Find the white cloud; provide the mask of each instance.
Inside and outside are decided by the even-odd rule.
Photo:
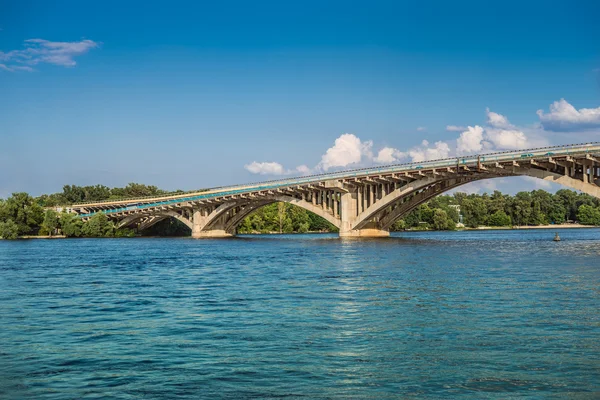
[[[353,134],[345,133],[336,139],[333,146],[327,150],[325,154],[322,157],[319,167],[326,171],[333,167],[345,167],[352,164],[357,164],[361,162],[364,157],[368,159],[372,159],[372,154],[371,150],[373,145],[372,141],[363,141]]]
[[[374,159],[375,162],[383,164],[390,164],[398,161],[406,157],[407,154],[396,149],[391,147],[385,147],[379,151],[377,155]]]
[[[485,130],[485,139],[493,144],[496,149],[501,150],[510,150],[526,148],[529,143],[525,133],[509,122],[508,118],[503,115],[490,111],[488,107],[486,110],[488,126]]]
[[[461,132],[466,130],[467,128],[468,127],[452,125],[447,125],[446,128],[447,131],[456,132]]]
[[[488,128],[486,131],[486,138],[493,143],[497,150],[514,150],[526,148],[528,147],[528,140],[526,136],[522,131],[515,129],[500,129]]]
[[[309,175],[312,171],[308,166],[304,165],[299,165],[301,166],[296,167],[296,171],[300,173],[302,175]]]
[[[469,126],[465,131],[461,133],[459,138],[457,140],[457,150],[459,154],[466,154],[481,151],[483,148],[483,136],[484,130],[481,126],[477,126],[473,127]]]
[[[33,68],[26,66],[20,66],[16,65],[8,66],[4,64],[0,64],[0,69],[11,72],[20,71],[32,72],[33,70]]]
[[[244,168],[250,172],[255,174],[268,175],[282,175],[286,173],[282,165],[276,162],[257,162],[255,161],[251,163],[244,166]]]
[[[408,154],[411,158],[413,162],[418,162],[437,159],[448,158],[450,154],[450,149],[449,145],[445,142],[441,141],[436,142],[433,147],[429,147],[429,143],[427,140],[423,140],[421,146],[412,149],[408,151]]]
[[[544,129],[555,131],[577,131],[600,127],[600,107],[596,108],[583,108],[578,110],[564,99],[560,99],[549,106],[550,112],[545,114],[543,110],[538,110],[537,114]]]
[[[417,126],[417,131],[422,132],[426,131],[427,129],[426,127],[420,126],[418,128]]]
[[[33,71],[32,66],[44,63],[68,67],[72,67],[76,65],[74,57],[87,53],[90,50],[99,46],[99,43],[89,40],[82,40],[78,42],[53,42],[42,39],[30,39],[25,41],[23,49],[6,52],[0,51],[0,69],[8,71]]]
[[[512,126],[506,117],[500,114],[493,112],[491,112],[489,108],[486,108],[487,121],[488,125],[489,125],[496,128],[507,128]]]

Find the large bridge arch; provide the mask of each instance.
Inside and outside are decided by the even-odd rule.
[[[198,210],[194,214],[194,224],[193,235],[203,237],[202,232],[218,231],[228,235],[234,235],[238,225],[248,216],[259,209],[269,204],[280,202],[291,204],[300,207],[325,219],[334,226],[339,229],[340,225],[340,220],[333,215],[322,208],[307,201],[290,195],[278,194],[279,195],[268,196],[238,201],[227,202],[220,205],[207,215],[203,215]]]
[[[404,216],[420,205],[439,195],[469,183],[483,180],[510,177],[530,177],[558,184],[600,198],[600,187],[566,175],[546,170],[518,167],[504,173],[497,171],[491,171],[485,174],[470,175],[445,179],[436,179],[432,177],[427,177],[410,183],[390,193],[358,214],[352,225],[352,229],[357,230],[363,229],[368,226],[374,226],[381,230],[389,230],[395,221]]]

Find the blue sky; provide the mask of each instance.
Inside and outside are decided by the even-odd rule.
[[[600,23],[600,4],[594,1],[414,2],[387,1],[351,2],[202,2],[177,3],[104,1],[100,3],[0,1],[0,177],[0,198],[18,190],[36,194],[60,191],[65,184],[121,186],[134,181],[171,189],[192,189],[261,180],[274,177],[522,147],[600,140]],[[513,190],[537,188],[541,183],[510,179],[482,183],[467,190]]]

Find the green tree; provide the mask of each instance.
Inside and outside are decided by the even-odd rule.
[[[53,210],[49,209],[45,211],[44,216],[39,233],[39,234],[44,235],[53,235],[60,228],[60,224],[57,212]]]
[[[488,224],[491,226],[510,226],[511,224],[511,220],[510,216],[505,213],[504,210],[498,210],[489,217]]]
[[[31,196],[26,193],[20,192],[22,193],[15,193],[5,201],[2,208],[3,220],[11,220],[17,225],[18,235],[35,234],[39,229],[39,227],[44,217],[42,208]]]
[[[66,237],[78,237],[82,236],[83,221],[76,215],[64,212],[60,214],[59,220],[62,232]]]
[[[434,210],[432,221],[432,225],[433,229],[438,230],[455,230],[455,223],[452,219],[448,217],[447,213],[443,210],[438,208]]]
[[[464,223],[468,226],[474,228],[483,225],[487,224],[487,217],[488,213],[487,208],[487,204],[483,198],[475,195],[471,195],[462,201],[461,207],[461,211],[464,217]]]
[[[83,224],[82,229],[82,235],[88,237],[113,237],[115,228],[113,223],[108,218],[106,214],[102,213],[97,213],[92,216],[88,221]]]
[[[0,221],[0,238],[7,239],[17,239],[19,233],[17,224],[13,221],[9,219],[10,220],[3,221],[5,222]]]
[[[577,215],[578,222],[584,225],[600,225],[600,209],[586,204],[580,206]]]

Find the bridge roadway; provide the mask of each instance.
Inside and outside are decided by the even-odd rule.
[[[600,142],[586,144],[568,145],[462,157],[361,169],[217,188],[204,191],[157,197],[82,203],[71,206],[71,210],[85,220],[97,213],[103,213],[117,222],[119,226],[133,226],[143,230],[166,218],[175,218],[188,225],[194,238],[215,237],[227,237],[235,235],[237,225],[247,216],[257,209],[273,202],[285,202],[299,206],[324,218],[338,228],[341,237],[377,237],[389,235],[389,229],[393,223],[419,205],[437,195],[470,182],[486,179],[511,176],[529,176],[560,184],[600,198]]]

